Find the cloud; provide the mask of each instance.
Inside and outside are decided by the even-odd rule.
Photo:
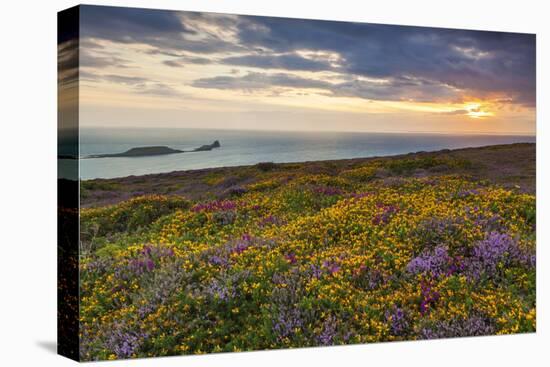
[[[58,44],[58,82],[61,89],[74,86],[78,78],[79,67],[78,39],[70,39]]]
[[[92,39],[81,39],[80,42],[80,47],[90,50],[90,49],[94,49],[96,50],[101,49],[105,49],[105,47]]]
[[[129,67],[129,61],[119,57],[107,54],[102,55],[98,55],[90,52],[84,48],[80,48],[80,67],[96,68],[117,67],[121,68],[125,68]]]
[[[128,85],[132,86],[145,84],[150,81],[149,79],[140,77],[130,76],[123,76],[110,74],[108,75],[103,75],[101,79],[105,80],[118,84]]]
[[[290,52],[303,49],[328,51],[338,54],[345,60],[341,72],[356,75],[381,78],[411,76],[433,80],[466,91],[470,94],[504,93],[512,97],[517,104],[534,105],[535,75],[535,36],[527,34],[459,30],[365,24],[346,22],[332,22],[258,17],[253,20],[260,24],[263,31],[243,27],[239,36],[242,43],[276,52]]]
[[[318,71],[325,71],[333,69],[329,62],[325,61],[308,59],[295,54],[271,55],[264,55],[253,54],[242,56],[230,57],[222,59],[219,63],[238,66],[245,66],[259,68],[267,68],[291,70]]]
[[[213,60],[209,58],[203,57],[182,56],[177,59],[168,60],[164,60],[163,63],[164,64],[171,67],[183,67],[187,64],[192,64],[205,65],[213,63]]]
[[[82,39],[99,39],[108,40],[112,42],[149,45],[161,52],[187,51],[201,53],[213,53],[225,51],[238,51],[244,49],[238,43],[226,41],[221,35],[212,33],[212,26],[218,26],[229,27],[231,16],[226,16],[225,20],[220,16],[189,12],[179,12],[164,10],[81,5],[80,10],[80,35]]]
[[[73,40],[69,40],[59,44],[58,47],[58,67],[63,70],[72,69],[78,68],[78,51],[79,45],[78,40],[74,39]]]
[[[447,86],[425,80],[404,79],[404,78],[371,81],[358,79],[352,79],[342,82],[329,82],[324,80],[301,77],[286,73],[274,73],[251,72],[242,76],[220,76],[197,79],[191,85],[197,88],[204,88],[228,90],[241,90],[247,92],[266,90],[277,88],[304,89],[319,89],[321,94],[334,97],[355,97],[369,100],[410,101],[424,102],[431,101],[435,98],[448,99],[454,96],[455,90]]]
[[[176,60],[164,60],[163,63],[164,64],[171,67],[182,67],[184,66],[180,61]]]
[[[295,76],[283,73],[271,74],[253,72],[240,77],[224,76],[219,76],[208,78],[203,78],[195,80],[192,84],[193,87],[201,88],[222,89],[236,89],[246,91],[260,90],[275,87],[306,88],[329,89],[330,83]]]
[[[456,109],[456,110],[441,112],[437,112],[437,114],[444,115],[465,115],[469,113],[471,111],[464,109]]]
[[[480,98],[494,96],[508,100],[515,105],[535,106],[535,36],[530,34],[460,30],[358,23],[200,13],[105,7],[83,6],[81,13],[81,34],[84,40],[105,39],[113,42],[143,44],[151,47],[149,52],[174,56],[163,63],[168,66],[181,67],[188,63],[200,64],[199,60],[235,66],[286,71],[332,72],[353,80],[341,85],[340,91],[330,88],[332,95],[356,95],[364,98],[398,100],[406,98],[427,101],[436,101],[446,97],[456,99],[458,95]],[[259,76],[245,76],[238,81],[222,76],[196,80],[195,85],[213,86],[245,85],[250,89],[258,89],[258,85],[264,83]],[[100,59],[87,60],[89,66],[100,67],[110,62],[123,61]],[[388,85],[371,85],[360,78],[390,80]],[[195,59],[183,57],[190,52]]]
[[[186,95],[169,84],[142,77],[111,74],[98,74],[87,71],[80,71],[80,80],[90,82],[92,83],[105,82],[127,87],[134,93],[146,95],[165,97],[183,97]]]
[[[136,90],[137,93],[159,97],[185,97],[185,94],[177,90],[171,86],[164,83],[155,83],[147,85],[141,86]]]
[[[446,85],[433,82],[420,81],[416,83],[404,83],[398,79],[389,78],[386,83],[379,83],[360,80],[355,80],[342,83],[338,83],[331,89],[334,96],[354,97],[372,100],[403,101],[428,102],[441,101],[452,99],[456,97],[456,91]]]
[[[80,5],[81,32],[81,36],[85,38],[89,37],[94,38],[98,38],[125,43],[148,43],[157,38],[166,36],[171,37],[178,34],[185,33],[195,33],[186,28],[180,19],[177,12],[162,10],[158,10],[102,6],[94,6]]]

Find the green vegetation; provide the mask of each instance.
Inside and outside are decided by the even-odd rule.
[[[141,194],[128,200],[82,210],[81,221],[84,250],[80,266],[81,312],[81,358],[91,360],[387,341],[532,332],[536,326],[535,257],[535,196],[515,188],[506,188],[468,174],[480,171],[480,166],[467,159],[443,155],[342,162],[323,162],[259,165],[201,173],[158,177],[183,188],[197,185],[202,194],[187,198],[176,195]],[[91,190],[104,190],[93,181],[83,184]]]

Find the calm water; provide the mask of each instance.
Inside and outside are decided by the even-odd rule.
[[[246,165],[269,161],[276,162],[294,162],[392,155],[420,151],[428,151],[519,142],[535,142],[535,137],[521,136],[418,134],[352,133],[317,132],[313,133],[297,132],[277,132],[181,129],[81,129],[81,158],[93,154],[120,153],[134,147],[162,145],[177,149],[188,150],[219,140],[222,147],[211,151],[136,158],[116,158],[82,159],[80,173],[81,179],[108,178],[183,170],[228,166]]]

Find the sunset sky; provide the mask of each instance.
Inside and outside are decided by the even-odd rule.
[[[139,127],[178,127],[285,130],[420,132],[535,134],[535,35],[356,23],[105,7],[81,6],[80,51],[80,126]]]

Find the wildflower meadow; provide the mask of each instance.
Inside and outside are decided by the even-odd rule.
[[[536,328],[535,255],[535,194],[469,175],[468,170],[476,168],[468,160],[438,155],[364,161],[341,166],[336,162],[313,166],[307,163],[279,165],[270,163],[232,169],[240,181],[236,185],[227,174],[208,173],[200,183],[200,195],[133,192],[117,202],[90,206],[81,211],[80,290],[80,352],[82,360],[95,360],[364,343],[534,332]],[[108,183],[97,181],[83,182],[81,192],[92,197]],[[177,188],[190,184],[184,179],[174,178]]]

